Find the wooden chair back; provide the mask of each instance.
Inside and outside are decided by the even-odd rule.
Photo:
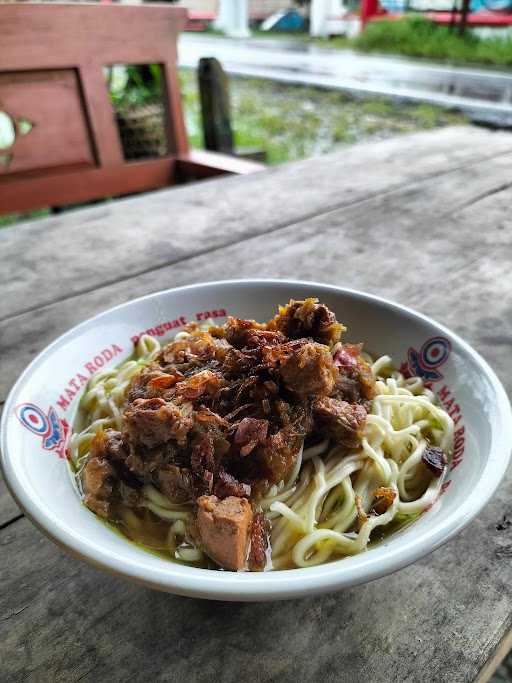
[[[144,6],[63,4],[0,4],[0,115],[15,131],[15,141],[9,148],[0,142],[0,212],[21,211],[44,206],[58,206],[157,188],[186,180],[229,172],[249,172],[257,169],[256,165],[209,153],[193,153],[189,151],[184,123],[176,65],[176,40],[186,21],[186,9],[163,5]],[[164,96],[167,143],[167,155],[158,158],[136,161],[125,161],[114,112],[111,104],[105,72],[107,66],[122,64],[158,63],[161,68]]]

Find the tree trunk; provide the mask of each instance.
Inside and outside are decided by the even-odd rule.
[[[469,13],[470,5],[470,0],[462,0],[461,14],[460,19],[458,30],[459,36],[463,36],[465,32],[467,24],[467,18]]]

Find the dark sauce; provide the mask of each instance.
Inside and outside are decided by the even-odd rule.
[[[183,561],[176,557],[169,545],[167,539],[172,522],[161,519],[150,510],[146,508],[129,508],[119,503],[113,507],[113,514],[111,519],[105,519],[97,515],[94,516],[112,531],[142,549],[165,560],[188,566],[194,566],[204,568],[219,568],[205,556],[197,562]],[[83,500],[83,492],[80,477],[80,468],[76,466],[72,459],[68,457],[68,462],[72,478],[77,488],[79,497]],[[85,427],[87,420],[83,410],[79,407],[73,423],[72,431],[77,434]],[[126,524],[123,513],[123,507],[125,512],[134,516],[135,524]],[[122,363],[135,358],[135,353],[129,358]]]
[[[194,562],[181,560],[175,556],[170,547],[167,540],[171,523],[158,517],[147,508],[128,508],[119,504],[113,508],[113,516],[108,521],[100,518],[103,523],[115,532],[142,549],[151,553],[167,561],[171,561],[180,564],[205,568],[215,567],[204,554],[202,559]],[[129,524],[123,519],[122,512],[123,507],[134,515],[139,525]]]

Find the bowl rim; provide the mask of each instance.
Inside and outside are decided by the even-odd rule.
[[[129,579],[145,586],[182,595],[214,599],[250,601],[284,599],[330,591],[367,582],[396,571],[427,555],[449,540],[476,517],[487,503],[501,482],[510,460],[512,437],[512,409],[504,387],[486,360],[457,334],[428,316],[385,298],[350,288],[304,280],[252,278],[201,282],[154,292],[110,308],[86,319],[58,337],[41,351],[23,371],[11,389],[5,402],[0,427],[0,466],[9,491],[26,516],[48,537],[69,554],[111,574]],[[170,562],[159,567],[149,566],[141,553],[140,561],[117,557],[107,551],[108,544],[96,542],[73,533],[56,518],[34,502],[18,480],[13,458],[9,457],[7,446],[7,426],[16,396],[33,370],[46,360],[62,343],[77,336],[94,321],[135,304],[167,294],[222,286],[252,288],[260,285],[286,288],[296,286],[314,288],[316,293],[321,291],[347,295],[358,300],[380,305],[406,317],[435,327],[458,345],[476,364],[492,386],[496,397],[495,421],[500,427],[499,433],[492,432],[488,457],[478,482],[478,495],[469,498],[446,518],[439,519],[431,530],[427,526],[417,538],[409,539],[405,547],[393,543],[392,539],[378,546],[386,552],[376,553],[369,552],[311,567],[261,573],[213,571]]]

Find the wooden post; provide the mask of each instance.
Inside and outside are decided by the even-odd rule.
[[[458,30],[459,36],[463,36],[465,32],[467,23],[467,19],[470,9],[470,0],[462,0],[462,3],[460,19]]]
[[[457,19],[458,8],[457,7],[457,0],[453,0],[452,8],[451,11],[450,15],[449,32],[453,32],[456,25]]]
[[[232,155],[242,159],[264,162],[266,161],[266,151],[261,149],[241,149],[236,151],[234,147],[234,138],[231,125],[231,111],[229,89],[229,80],[219,61],[214,58],[201,58],[199,62],[198,73],[204,146],[206,150]]]
[[[230,154],[234,154],[233,143],[233,135],[231,127],[231,116],[228,79],[218,60],[214,58],[201,58],[199,62],[198,73],[204,145],[207,150],[216,151]]]

